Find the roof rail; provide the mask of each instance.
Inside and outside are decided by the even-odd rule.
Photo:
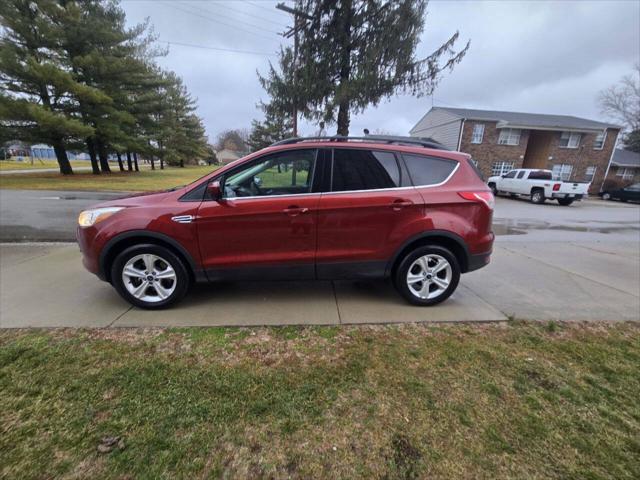
[[[434,140],[429,138],[397,136],[371,135],[361,137],[343,136],[335,135],[337,136],[311,137],[298,137],[290,138],[273,143],[271,146],[276,146],[287,145],[305,142],[319,141],[334,142],[346,142],[379,143],[403,145],[416,145],[428,148],[444,150],[448,150],[445,146]]]

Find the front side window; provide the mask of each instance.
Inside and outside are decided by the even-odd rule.
[[[515,162],[506,162],[502,161],[500,162],[495,162],[492,164],[491,175],[494,176],[500,176],[512,170]]]
[[[559,179],[563,181],[567,181],[571,178],[572,166],[568,164],[555,164],[552,169],[553,177]]]
[[[414,185],[415,186],[423,186],[436,185],[445,181],[453,173],[459,162],[452,160],[421,155],[409,154],[402,155]]]
[[[224,180],[224,198],[263,196],[286,195],[310,193],[316,156],[316,150],[295,150],[275,154],[263,159],[251,163],[238,171],[233,172]]]
[[[481,144],[483,139],[484,128],[484,124],[474,124],[473,129],[471,143],[474,144]]]
[[[562,132],[560,138],[559,147],[564,148],[578,148],[579,144],[580,144],[581,134],[573,132]]]
[[[517,171],[513,170],[504,175],[504,178],[509,178],[507,179],[515,178]]]
[[[605,131],[598,133],[594,140],[593,147],[594,149],[598,150],[602,150],[604,146],[606,135],[606,131]]]
[[[521,134],[521,129],[513,129],[507,128],[505,129],[501,129],[498,141],[498,144],[503,145],[519,145],[520,138]]]
[[[585,181],[591,182],[593,180],[596,170],[596,166],[588,166],[585,171]]]
[[[332,191],[350,191],[392,188],[400,187],[400,172],[394,153],[352,149],[335,149],[333,158]]]
[[[517,178],[520,179],[521,179],[525,176],[526,172],[527,171],[522,171],[518,173]]]

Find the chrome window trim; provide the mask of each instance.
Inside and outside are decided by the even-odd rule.
[[[272,195],[255,196],[235,197],[226,197],[221,200],[229,202],[241,200],[254,199],[280,198],[291,197],[300,197],[317,195],[321,195],[323,192],[312,192],[308,193],[294,194]]]

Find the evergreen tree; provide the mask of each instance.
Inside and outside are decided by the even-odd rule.
[[[249,137],[247,143],[252,152],[265,148],[276,142],[293,136],[292,121],[290,116],[281,115],[279,109],[270,104],[260,104],[261,107],[265,113],[265,117],[264,121],[260,122],[256,120],[252,120],[252,129]]]
[[[80,83],[73,77],[70,66],[61,53],[59,46],[64,34],[62,20],[64,11],[55,0],[42,0],[37,2],[22,0],[4,0],[0,5],[0,20],[4,31],[0,43],[0,120],[4,128],[11,128],[17,138],[32,142],[43,142],[53,145],[61,174],[73,174],[66,150],[68,145],[93,133],[93,127],[84,124],[78,114],[77,100],[101,102],[106,100],[106,96],[99,90]]]
[[[274,105],[282,105],[281,112],[292,111],[285,105],[298,104],[303,115],[308,118],[337,124],[337,134],[348,135],[351,114],[360,112],[370,105],[377,105],[382,99],[404,92],[419,96],[432,93],[442,72],[460,62],[470,44],[457,52],[454,48],[459,36],[457,32],[425,59],[415,59],[415,52],[423,29],[426,10],[426,0],[345,0],[338,2],[331,0],[297,0],[294,5],[300,16],[308,20],[298,23],[300,39],[297,58],[292,60],[290,50],[281,50],[280,71],[271,67],[265,82],[265,88],[276,101]]]

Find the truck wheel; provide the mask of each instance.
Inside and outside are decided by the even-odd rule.
[[[543,204],[545,201],[544,191],[540,189],[533,189],[531,193],[531,202],[535,204]]]
[[[495,183],[489,183],[488,185],[492,192],[494,196],[496,196],[498,192],[497,188],[496,187]]]
[[[434,245],[420,247],[408,253],[401,261],[395,273],[394,283],[397,290],[409,303],[420,306],[428,306],[437,304],[447,299],[457,287],[461,271],[456,257],[446,248]]]
[[[558,201],[559,205],[563,206],[567,206],[571,205],[574,201],[573,199],[558,199]]]

